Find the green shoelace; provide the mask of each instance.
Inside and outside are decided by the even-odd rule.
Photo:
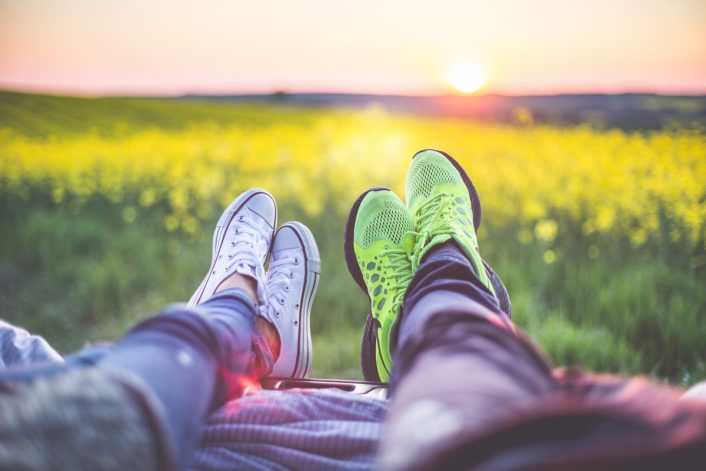
[[[415,272],[419,267],[429,242],[435,237],[441,235],[446,235],[453,236],[455,231],[442,221],[445,216],[454,196],[447,193],[440,193],[430,198],[421,205],[415,213],[416,226],[425,228],[418,232],[414,232],[415,241],[413,249],[409,256],[412,263],[412,271]]]
[[[391,299],[392,312],[396,312],[402,304],[407,287],[411,281],[413,276],[413,272],[410,268],[411,257],[410,250],[414,242],[410,232],[406,232],[404,239],[404,247],[386,247],[380,254],[387,257],[389,261],[388,267],[390,271],[387,278],[391,280],[390,286],[394,294]]]

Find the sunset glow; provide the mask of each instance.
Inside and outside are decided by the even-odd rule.
[[[706,3],[701,0],[594,0],[505,0],[501,2],[440,0],[432,6],[424,2],[360,0],[354,3],[307,0],[296,2],[225,0],[149,0],[73,0],[65,3],[52,0],[0,0],[0,88],[86,94],[268,93],[278,90],[293,92],[350,92],[410,95],[447,94],[451,85],[459,92],[529,94],[617,92],[706,93]]]
[[[468,63],[457,63],[450,67],[447,74],[447,79],[450,85],[456,90],[464,94],[469,94],[477,91],[484,83],[486,79],[486,74],[480,66]]]

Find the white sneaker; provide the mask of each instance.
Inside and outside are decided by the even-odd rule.
[[[320,276],[320,261],[318,249],[314,238],[310,230],[300,222],[288,222],[280,227],[273,240],[267,280],[268,298],[261,308],[260,314],[274,325],[278,332],[281,342],[280,353],[272,369],[271,376],[290,377],[294,378],[307,376],[312,362],[312,345],[310,325],[310,313]]]
[[[251,277],[256,281],[258,298],[263,301],[267,298],[264,265],[266,261],[276,225],[277,211],[275,200],[267,191],[259,189],[251,189],[238,196],[223,213],[216,226],[213,238],[213,252],[211,266],[203,281],[187,305],[195,306],[211,297],[222,282],[235,273]]]

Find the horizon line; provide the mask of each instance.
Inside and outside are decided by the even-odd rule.
[[[324,96],[329,95],[383,97],[422,99],[456,98],[465,99],[494,97],[499,98],[554,97],[567,96],[619,96],[636,95],[697,98],[706,96],[706,90],[698,92],[682,91],[627,90],[617,91],[563,91],[540,93],[510,93],[494,92],[462,94],[454,92],[433,94],[410,94],[375,92],[341,91],[292,91],[275,89],[271,91],[194,92],[172,93],[129,93],[125,92],[105,93],[85,93],[72,91],[47,90],[7,87],[0,82],[0,93],[9,93],[50,96],[94,99],[109,98],[162,98],[166,99],[193,98],[224,98],[273,97],[278,95],[289,96],[296,96],[313,95]]]

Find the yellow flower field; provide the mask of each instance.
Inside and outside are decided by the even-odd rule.
[[[706,239],[706,138],[695,131],[666,131],[641,135],[616,131],[598,132],[582,127],[566,129],[545,126],[517,127],[390,116],[377,108],[363,112],[306,112],[303,125],[295,119],[278,121],[255,127],[245,125],[197,126],[175,132],[152,129],[109,138],[95,133],[73,137],[37,140],[5,130],[0,135],[0,185],[3,191],[22,195],[37,187],[50,194],[54,202],[77,210],[88,200],[99,197],[124,206],[125,222],[133,222],[145,208],[165,203],[164,227],[193,234],[238,192],[253,185],[271,189],[279,200],[293,202],[311,217],[319,217],[327,201],[342,215],[359,192],[374,184],[385,184],[402,193],[405,167],[414,151],[428,147],[440,148],[455,156],[469,171],[483,198],[484,210],[494,226],[512,225],[518,229],[518,237],[525,242],[532,236],[551,242],[557,234],[557,225],[577,224],[585,235],[596,233],[627,237],[636,247],[664,236],[666,222],[670,241],[694,248]]]
[[[129,99],[86,100],[7,95],[6,118],[0,117],[0,207],[2,213],[0,275],[14,283],[0,298],[4,317],[31,328],[66,350],[77,348],[86,340],[115,337],[136,320],[169,301],[187,299],[207,267],[210,233],[220,212],[240,191],[257,186],[270,190],[281,205],[283,218],[298,218],[309,224],[318,240],[323,260],[322,282],[312,316],[315,376],[361,377],[356,358],[367,301],[349,277],[342,259],[342,230],[350,205],[366,187],[384,185],[404,194],[404,174],[414,151],[438,147],[456,157],[472,177],[483,202],[481,250],[508,285],[516,322],[535,336],[559,364],[580,363],[590,368],[651,375],[690,384],[706,374],[706,134],[700,129],[673,128],[643,133],[532,124],[530,119],[517,126],[390,114],[377,106],[362,110],[305,108]]]

